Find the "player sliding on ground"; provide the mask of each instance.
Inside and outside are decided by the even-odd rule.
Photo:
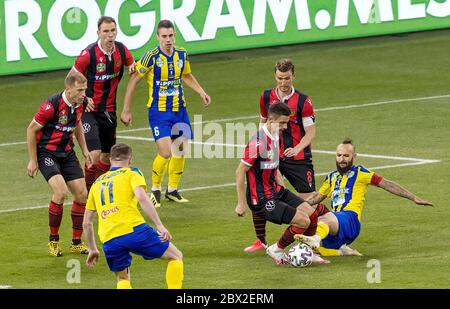
[[[360,232],[360,221],[365,199],[365,195],[369,184],[380,187],[395,195],[409,199],[418,205],[433,206],[433,204],[416,196],[395,182],[386,179],[366,169],[360,165],[353,165],[356,157],[355,147],[350,139],[345,139],[342,143],[338,145],[336,152],[336,164],[337,170],[327,175],[323,184],[319,191],[307,200],[310,205],[314,205],[321,202],[326,198],[331,196],[332,204],[332,212],[329,212],[319,217],[317,229],[315,236],[308,236],[299,234],[294,236],[295,239],[308,245],[314,250],[324,256],[355,255],[362,255],[357,251],[347,246],[356,239]]]
[[[295,234],[301,234],[314,235],[316,231],[317,218],[328,210],[321,203],[316,207],[312,207],[301,198],[282,186],[281,176],[278,172],[279,158],[279,132],[287,128],[291,111],[288,105],[283,102],[276,102],[269,107],[267,121],[258,132],[254,135],[245,148],[243,156],[236,171],[236,186],[238,202],[234,212],[239,216],[243,216],[248,205],[254,215],[257,215],[265,220],[278,224],[285,224],[289,225],[277,243],[267,247],[266,252],[279,265],[289,263],[285,250],[289,245],[293,243]],[[312,263],[329,263],[317,254],[314,254]],[[247,187],[244,183],[247,178]]]

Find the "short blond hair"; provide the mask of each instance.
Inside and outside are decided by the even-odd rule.
[[[132,151],[131,146],[125,143],[116,143],[118,144],[113,145],[110,152],[110,159],[113,161],[125,161],[130,159],[132,155]]]
[[[72,86],[76,83],[74,82],[82,83],[86,83],[87,81],[87,80],[84,75],[74,70],[71,70],[68,74],[65,79],[65,86],[68,87]]]

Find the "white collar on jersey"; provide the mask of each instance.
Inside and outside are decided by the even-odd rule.
[[[295,93],[295,89],[292,85],[291,93],[288,95],[282,98],[280,98],[278,94],[278,89],[279,91],[278,87],[277,87],[275,92],[277,97],[279,101],[284,102],[285,102],[291,98],[294,94]]]
[[[267,124],[264,124],[263,126],[263,130],[266,135],[273,141],[276,141],[280,138],[277,136],[274,137],[269,131],[267,127]]]
[[[111,59],[112,54],[115,52],[115,45],[114,43],[113,48],[111,52],[106,52],[102,47],[100,43],[100,41],[99,39],[97,43],[100,50]]]
[[[74,109],[78,108],[80,104],[76,105],[75,105],[70,102],[69,101],[66,95],[66,91],[65,90],[62,94],[63,101],[71,108],[71,111],[73,114],[74,110]]]

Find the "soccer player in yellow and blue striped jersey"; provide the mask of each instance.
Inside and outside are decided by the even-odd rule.
[[[161,184],[168,166],[169,177],[166,198],[179,203],[189,202],[179,194],[178,187],[184,168],[185,162],[183,145],[189,140],[193,138],[192,130],[186,107],[186,101],[182,85],[182,81],[200,95],[206,108],[211,102],[209,95],[205,92],[191,72],[190,64],[186,49],[174,47],[175,39],[175,34],[173,22],[167,20],[163,20],[158,23],[157,34],[159,46],[148,52],[137,62],[136,67],[137,73],[132,76],[128,84],[124,100],[124,107],[121,116],[121,120],[126,126],[130,125],[132,120],[131,109],[131,102],[136,86],[140,80],[145,79],[149,88],[149,96],[147,105],[149,122],[156,144],[158,152],[152,166],[152,200],[158,208],[160,204],[161,194]],[[172,148],[174,139],[182,139],[176,142],[181,146]]]
[[[327,175],[323,184],[319,191],[306,201],[312,205],[322,202],[325,198],[330,197],[332,205],[332,212],[329,212],[319,218],[315,236],[296,235],[295,238],[300,241],[305,243],[325,256],[352,255],[362,255],[357,251],[347,246],[356,239],[360,231],[360,222],[365,200],[365,196],[369,185],[378,186],[395,195],[409,199],[418,205],[433,206],[431,203],[416,196],[395,182],[386,179],[367,169],[360,165],[354,165],[354,161],[356,156],[355,147],[350,139],[346,139],[337,147],[336,154],[336,162],[337,170]]]
[[[158,258],[168,260],[166,279],[168,288],[182,288],[183,268],[182,253],[170,241],[172,237],[161,221],[150,199],[146,193],[146,182],[139,169],[130,167],[132,151],[130,146],[126,144],[116,144],[111,149],[111,169],[95,181],[90,191],[83,224],[89,249],[89,254],[86,261],[87,267],[93,267],[98,260],[99,254],[94,238],[93,225],[93,219],[98,215],[98,233],[108,265],[111,271],[115,272],[117,279],[117,288],[131,288],[130,277],[130,269],[132,257],[130,253],[138,254],[147,260]],[[137,207],[138,201],[143,210],[156,226],[156,230],[146,224],[144,219]]]

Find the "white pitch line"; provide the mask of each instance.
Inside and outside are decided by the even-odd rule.
[[[434,163],[441,162],[438,160],[433,160],[416,158],[408,157],[393,156],[379,155],[367,154],[361,153],[357,153],[358,156],[363,157],[373,158],[388,159],[396,160],[409,161],[414,161],[414,162],[418,161],[430,163]],[[313,149],[313,153],[330,154],[334,155],[335,151],[314,150]]]
[[[0,285],[0,289],[8,289],[13,287],[9,285]]]
[[[369,107],[381,105],[401,103],[408,102],[420,101],[433,99],[450,98],[450,93],[445,95],[431,96],[425,97],[421,97],[401,99],[375,102],[360,104],[356,104],[341,106],[337,106],[325,108],[319,108],[315,109],[315,112],[332,111],[337,110],[357,108]],[[248,116],[244,116],[238,117],[203,121],[202,123],[217,123],[230,121],[241,120],[253,119],[254,118],[259,119],[259,115],[252,115]],[[144,128],[129,129],[117,131],[117,133],[125,133],[132,132],[145,131],[150,130],[149,126]],[[193,122],[192,125],[201,124],[198,122]]]
[[[15,145],[26,144],[26,142],[13,142],[11,143],[6,143],[0,144],[0,147],[7,146],[11,146]]]
[[[375,106],[389,104],[393,104],[407,102],[420,101],[433,99],[450,98],[450,93],[445,95],[410,98],[393,100],[368,103],[360,104],[356,104],[341,106],[337,106],[325,108],[319,108],[315,109],[316,112],[329,111],[345,109],[359,108]],[[206,120],[201,122],[195,122],[191,123],[192,125],[204,123],[217,123],[230,121],[251,119],[255,118],[259,118],[259,115],[252,115],[250,116],[245,116],[230,118],[219,119],[211,120]],[[132,132],[147,131],[151,129],[148,126],[143,128],[130,129],[120,130],[116,133],[128,133]],[[22,144],[26,144],[26,142],[13,142],[11,143],[6,143],[0,144],[0,147],[7,146],[17,145]]]
[[[405,163],[401,164],[389,165],[384,166],[368,167],[369,170],[376,170],[400,167],[419,165],[434,163],[439,162],[439,161],[430,162],[426,161],[419,161],[417,162]],[[207,190],[217,188],[222,188],[226,187],[235,186],[237,183],[226,183],[222,184],[196,187],[191,188],[181,189],[180,192]],[[49,204],[44,205],[28,207],[9,209],[0,210],[0,213],[8,213],[20,211],[31,210],[36,209],[47,208]],[[329,173],[318,173],[314,176],[324,176]],[[63,205],[71,205],[71,203],[66,203]]]
[[[386,159],[404,161],[422,162],[427,163],[437,163],[441,160],[433,160],[416,158],[406,157],[395,156],[377,155],[358,153],[358,156],[363,157],[373,158]],[[246,145],[223,143],[204,142],[196,141],[190,141],[189,144],[204,145],[214,146],[235,147],[244,148]],[[153,138],[144,137],[126,136],[117,136],[117,138],[132,140],[147,141],[154,141]],[[336,151],[314,150],[313,149],[313,153],[329,154],[334,155]]]

